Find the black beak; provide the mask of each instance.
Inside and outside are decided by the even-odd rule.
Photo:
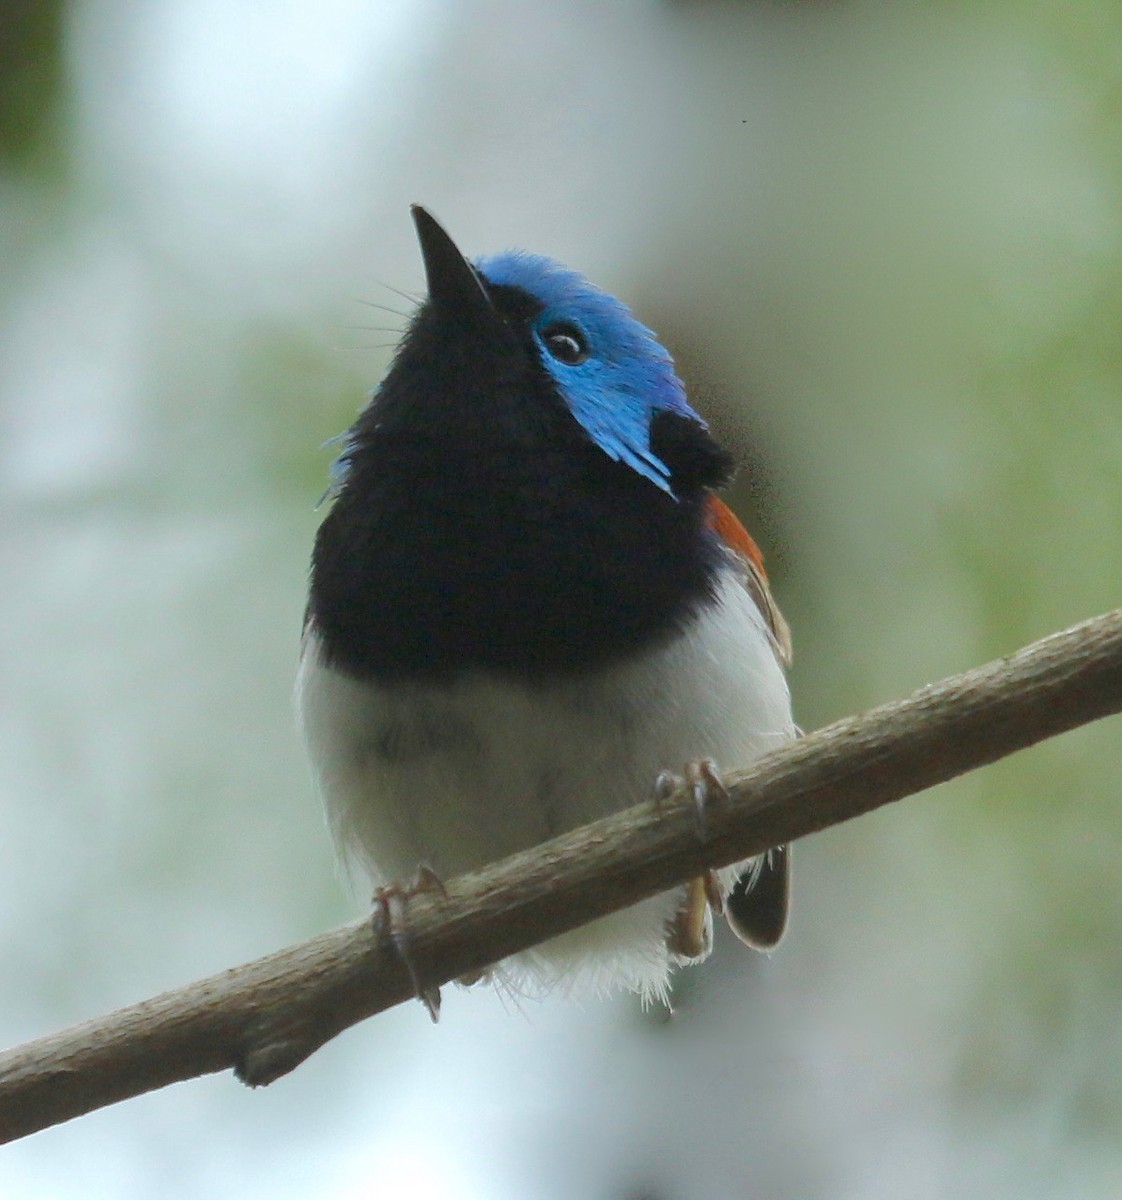
[[[417,232],[426,273],[430,301],[437,310],[447,313],[469,314],[492,311],[492,304],[477,273],[439,223],[422,206],[412,205],[411,211]]]

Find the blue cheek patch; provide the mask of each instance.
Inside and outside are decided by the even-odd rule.
[[[542,256],[512,251],[477,260],[476,267],[488,282],[518,287],[542,303],[544,309],[534,321],[534,334],[560,320],[578,325],[586,338],[591,356],[579,365],[567,365],[554,360],[538,337],[542,364],[557,384],[558,392],[581,427],[603,451],[671,495],[670,469],[650,448],[651,421],[659,411],[675,412],[707,426],[688,404],[683,385],[675,373],[671,357],[649,328],[640,323],[622,302],[595,287],[580,274]]]
[[[650,449],[650,427],[654,415],[661,407],[683,412],[683,406],[654,402],[653,380],[644,383],[633,370],[614,368],[595,357],[576,367],[568,367],[556,362],[543,350],[543,363],[557,383],[559,391],[573,415],[596,444],[614,460],[621,461],[665,491],[670,492],[670,468]]]

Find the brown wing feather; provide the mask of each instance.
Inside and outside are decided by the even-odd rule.
[[[739,939],[754,949],[768,952],[779,942],[787,925],[790,890],[791,852],[790,846],[780,846],[755,859],[742,875],[725,901],[725,916],[730,927]],[[766,622],[777,659],[785,667],[790,665],[792,654],[790,631],[770,591],[762,553],[731,509],[715,496],[710,496],[708,516],[711,527],[739,557],[745,569],[745,585]]]
[[[757,607],[766,620],[777,657],[784,667],[789,666],[792,660],[792,645],[789,627],[771,594],[762,554],[754,540],[730,508],[715,495],[708,498],[708,517],[710,526],[741,559],[746,573],[745,584]]]

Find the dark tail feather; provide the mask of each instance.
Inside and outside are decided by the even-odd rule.
[[[725,902],[725,911],[729,926],[741,941],[758,951],[770,951],[780,942],[787,924],[790,894],[791,848],[785,845],[771,850],[753,862],[740,878]]]

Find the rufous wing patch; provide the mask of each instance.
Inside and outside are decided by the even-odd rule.
[[[757,544],[731,509],[718,496],[712,495],[708,497],[708,516],[709,524],[728,545],[753,563],[765,581],[767,580],[763,556]]]
[[[718,496],[712,495],[708,498],[708,524],[743,561],[747,575],[746,585],[770,630],[776,655],[784,666],[790,666],[792,655],[791,632],[770,591],[762,553],[754,540],[731,509]]]

